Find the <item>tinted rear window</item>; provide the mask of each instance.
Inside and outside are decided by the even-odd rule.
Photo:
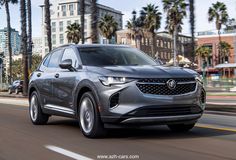
[[[79,48],[80,55],[83,65],[94,66],[104,66],[123,65],[157,65],[157,64],[153,59],[137,49],[133,48],[123,47],[90,47],[88,48]]]

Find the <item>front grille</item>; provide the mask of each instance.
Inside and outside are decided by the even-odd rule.
[[[175,95],[186,94],[195,91],[196,87],[196,83],[194,78],[174,78],[172,79],[176,81],[176,87],[173,89],[169,89],[167,85],[167,81],[171,79],[165,78],[161,78],[157,79],[143,79],[139,80],[136,84],[139,89],[142,93],[148,94],[161,95]]]
[[[130,116],[141,117],[146,117],[163,116],[171,116],[184,115],[195,114],[202,113],[202,111],[200,107],[196,106],[183,106],[178,105],[174,106],[165,106],[149,107],[145,107],[132,112],[129,114]]]

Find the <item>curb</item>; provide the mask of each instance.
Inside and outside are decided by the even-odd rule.
[[[236,104],[234,103],[214,103],[208,102],[210,103],[206,103],[206,110],[209,111],[225,112],[236,113]]]
[[[0,95],[0,97],[11,98],[27,98],[27,96],[19,95],[9,95],[5,94],[7,95]]]

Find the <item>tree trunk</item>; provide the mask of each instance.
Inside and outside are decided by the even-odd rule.
[[[52,49],[51,34],[51,24],[50,9],[50,4],[49,0],[45,0],[44,2],[45,8],[45,17],[46,31],[47,35],[48,45],[49,53]]]
[[[218,30],[219,44],[218,51],[218,55],[216,55],[216,63],[218,61],[219,64],[221,60],[220,61],[221,57],[221,44],[220,46],[221,42],[221,34],[220,30]]]
[[[91,13],[92,11],[91,16],[92,22],[91,24],[92,34],[91,38],[92,36],[92,43],[98,43],[98,35],[97,22],[98,18],[97,20],[98,16],[97,1],[98,0],[92,0],[91,9]]]
[[[152,57],[155,57],[156,49],[156,35],[154,31],[152,34],[152,42],[153,40],[152,49]]]
[[[23,64],[24,70],[23,68],[24,76],[23,91],[23,95],[25,95],[26,96],[28,92],[29,75],[28,70],[27,47],[27,33],[26,26],[27,28],[26,19],[26,1],[24,0],[20,0],[20,5],[21,21],[21,52],[23,56]]]
[[[31,70],[32,64],[32,22],[31,7],[31,0],[27,0],[27,7],[28,17],[27,15],[28,21],[28,56],[29,54],[28,61],[28,66],[29,70]]]
[[[177,61],[177,24],[174,29],[174,31],[173,38],[174,36],[173,40],[174,38],[174,45],[173,43],[174,47],[174,51],[173,62],[174,66],[178,66]]]
[[[85,24],[84,25],[85,17],[85,0],[80,0],[80,9],[81,23],[81,40],[83,45],[85,42],[84,32],[84,28]]]
[[[191,28],[190,26],[191,30],[191,53],[192,51],[191,56],[191,62],[194,63],[195,57],[195,34],[194,36],[195,30],[195,18],[194,9],[195,11],[194,4],[194,0],[189,0],[189,5],[190,3],[189,7],[190,11],[190,22]]]
[[[8,39],[7,42],[8,46],[9,62],[9,76],[8,83],[10,83],[11,85],[12,81],[12,53],[11,38],[11,26],[10,17],[9,6],[9,2],[7,1],[5,1],[5,5],[7,20],[7,35]]]

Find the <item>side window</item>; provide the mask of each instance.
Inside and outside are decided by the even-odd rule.
[[[78,60],[76,54],[73,49],[69,48],[67,48],[67,50],[66,48],[62,57],[62,61],[67,59],[71,59],[72,61],[72,66],[75,68],[79,67],[78,66]]]
[[[48,66],[50,68],[58,68],[59,66],[59,61],[61,57],[61,50],[56,50],[58,51],[53,52],[50,59]]]
[[[43,65],[47,67],[51,56],[51,53],[49,56],[48,54],[43,63]]]

